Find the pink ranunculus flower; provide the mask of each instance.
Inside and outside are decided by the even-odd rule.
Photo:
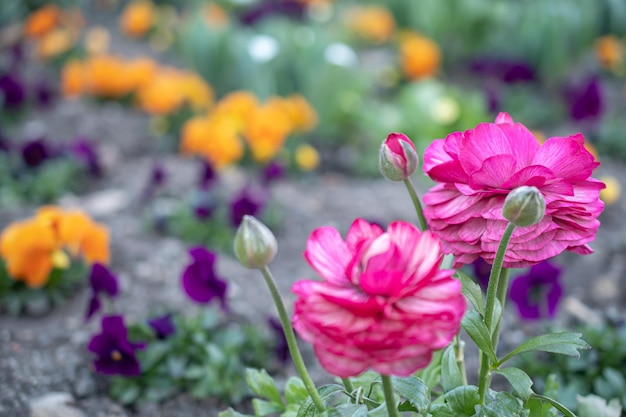
[[[447,346],[458,331],[466,306],[459,281],[452,277],[454,271],[439,268],[443,256],[438,238],[428,231],[422,233],[412,224],[398,221],[391,224],[385,233],[381,228],[362,219],[357,219],[352,225],[344,242],[338,231],[331,227],[322,227],[313,231],[304,254],[311,267],[322,277],[323,281],[304,280],[295,283],[292,290],[298,297],[293,318],[293,326],[301,337],[314,345],[315,352],[321,364],[329,373],[342,377],[354,376],[371,369],[386,375],[407,376],[429,364],[432,352]]]
[[[520,123],[515,123],[507,113],[500,113],[494,123],[480,123],[475,129],[450,134],[443,140],[436,140],[425,150],[423,170],[430,178],[439,183],[424,195],[424,213],[433,232],[441,238],[445,252],[455,254],[455,267],[471,263],[479,257],[492,264],[507,222],[501,214],[505,197],[514,188],[525,185],[537,187],[546,200],[546,211],[542,221],[532,226],[515,228],[504,261],[504,267],[527,267],[553,257],[566,250],[582,254],[593,253],[588,243],[594,240],[600,223],[598,217],[604,206],[598,195],[604,183],[590,177],[592,172],[599,164],[584,146],[584,138],[581,134],[550,138],[541,146],[530,131]]]

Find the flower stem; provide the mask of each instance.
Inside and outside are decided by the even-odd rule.
[[[341,378],[344,387],[348,393],[352,393],[354,391],[354,387],[350,379],[348,378]]]
[[[509,269],[503,268],[501,271],[497,291],[497,298],[500,303],[502,311],[504,311],[508,291],[509,273]],[[501,325],[501,320],[497,320],[495,324],[494,330],[492,334],[492,343],[495,351],[498,345]]]
[[[462,380],[464,385],[467,385],[467,376],[464,361],[464,348],[465,342],[461,338],[458,332],[454,339],[454,345],[456,362],[461,372]]]
[[[496,253],[490,275],[488,285],[484,319],[486,327],[492,334],[492,338],[496,337],[496,345],[499,332],[497,336],[492,329],[494,319],[499,321],[500,317],[493,318],[495,306],[501,275],[506,275],[505,279],[508,286],[508,273],[501,274],[505,253],[515,227],[514,223],[509,223],[504,232]],[[484,404],[486,392],[490,385],[491,379],[491,373],[489,359],[488,355],[483,352],[481,356],[479,375],[479,393],[480,405]],[[506,290],[504,292],[506,296]]]
[[[292,327],[284,304],[277,287],[274,279],[268,267],[266,266],[261,269],[262,274],[271,293],[274,302],[278,311],[279,316],[288,346],[292,359],[297,371],[314,403],[319,412],[323,412],[325,408],[324,404],[307,370],[296,341],[295,334]]]
[[[383,389],[389,417],[399,417],[398,411],[395,404],[395,399],[393,391],[393,388],[390,376],[386,375],[381,375]]]
[[[423,209],[418,196],[417,191],[413,183],[410,178],[405,178],[404,183],[410,195],[417,214],[421,230],[423,231],[428,229],[427,223],[423,213]]]

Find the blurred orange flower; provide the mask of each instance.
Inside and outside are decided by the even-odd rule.
[[[203,157],[218,169],[224,166],[238,161],[243,157],[244,149],[243,145],[237,133],[237,123],[235,119],[224,114],[218,114],[207,117],[196,117],[188,120],[182,128],[181,153],[199,155]]]
[[[195,111],[206,110],[213,104],[214,98],[213,90],[207,82],[200,76],[194,73],[187,72],[182,75],[181,80],[181,88],[184,98],[191,106]]]
[[[136,93],[137,102],[140,108],[152,115],[163,115],[168,114],[180,108],[184,101],[184,96],[181,89],[180,76],[177,70],[165,69],[159,69],[150,82],[142,86]]]
[[[85,66],[82,61],[73,60],[66,63],[62,69],[61,74],[61,87],[63,94],[67,97],[76,97],[81,95],[86,90],[86,73]]]
[[[411,80],[415,80],[433,76],[438,72],[440,65],[441,57],[438,45],[430,39],[413,32],[407,32],[401,36],[400,43],[400,64],[406,77]]]
[[[30,38],[39,38],[54,29],[58,24],[61,14],[61,10],[56,4],[47,4],[32,12],[26,19],[23,30],[25,35]]]
[[[151,2],[141,0],[129,3],[123,11],[119,22],[121,31],[127,36],[132,37],[143,37],[152,27],[155,17],[155,7]]]
[[[67,28],[59,28],[51,31],[42,36],[37,44],[36,51],[38,57],[42,59],[50,59],[58,56],[67,51],[74,46],[77,40],[77,33]]]
[[[228,94],[221,99],[216,105],[213,111],[214,114],[226,115],[234,120],[238,132],[243,132],[252,113],[259,105],[258,101],[255,95],[247,91],[236,91]]]
[[[131,78],[126,75],[126,63],[121,58],[111,55],[95,55],[85,62],[87,92],[93,95],[104,98],[121,98],[132,92],[134,86]]]
[[[210,27],[223,27],[229,24],[229,18],[227,13],[217,3],[211,2],[204,7],[203,13],[203,17],[206,24]]]
[[[379,44],[389,41],[393,35],[395,30],[395,20],[389,10],[381,6],[363,6],[361,7],[356,7],[349,11],[347,17],[347,24],[350,30],[360,37],[368,41]]]
[[[601,66],[607,69],[612,70],[616,69],[622,61],[624,56],[624,49],[622,44],[618,38],[612,35],[607,35],[596,40],[595,47],[595,54]]]
[[[244,132],[244,136],[255,160],[262,163],[268,161],[277,154],[284,144],[288,135],[291,131],[292,125],[291,121],[283,106],[277,101],[268,101],[267,103],[255,109],[251,115]]]
[[[109,237],[108,230],[103,226],[94,222],[86,215],[78,210],[65,211],[57,207],[42,207],[33,218],[11,224],[2,233],[0,237],[0,253],[6,264],[9,275],[16,280],[23,280],[30,288],[36,288],[45,285],[53,268],[58,267],[63,268],[68,266],[68,255],[74,258],[83,257],[85,261],[108,263],[110,257],[109,248]]]
[[[306,132],[311,130],[318,124],[318,117],[316,111],[308,102],[305,97],[299,94],[293,94],[285,99],[287,112],[293,126],[293,129],[297,132]]]

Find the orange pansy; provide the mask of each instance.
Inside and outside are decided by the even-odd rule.
[[[148,1],[134,1],[136,2],[129,3],[123,11],[120,20],[120,27],[122,32],[129,37],[142,37],[150,30],[153,24],[155,15],[155,9],[153,4]]]

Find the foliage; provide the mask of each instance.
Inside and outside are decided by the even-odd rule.
[[[136,352],[143,372],[137,377],[128,377],[116,376],[111,379],[110,388],[110,395],[122,404],[129,405],[147,401],[162,401],[181,392],[186,392],[197,398],[215,398],[226,404],[237,404],[250,394],[245,385],[245,367],[250,366],[272,366],[271,353],[272,341],[266,333],[257,326],[237,320],[226,319],[210,308],[194,317],[184,317],[179,314],[174,316],[175,332],[164,339],[158,339],[149,325],[145,323],[136,323],[129,326],[129,338],[133,341],[147,342],[145,350]]]

